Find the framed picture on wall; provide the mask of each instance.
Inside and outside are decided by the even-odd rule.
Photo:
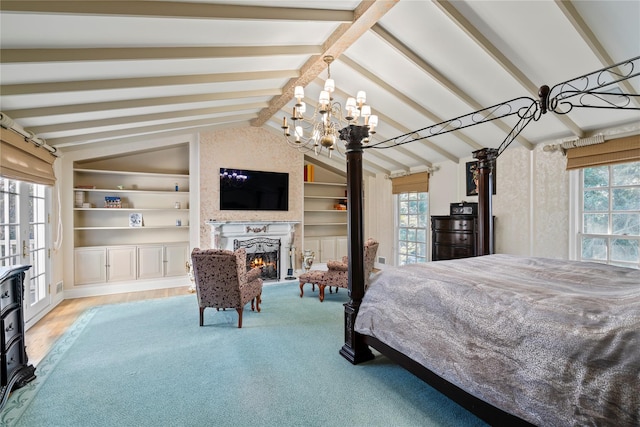
[[[466,162],[465,174],[466,178],[466,195],[471,196],[478,195],[478,178],[477,161]],[[493,174],[493,179],[492,194],[496,195],[496,169],[494,165]]]
[[[131,213],[129,216],[129,226],[132,227],[142,227],[143,225],[143,218],[141,213]]]

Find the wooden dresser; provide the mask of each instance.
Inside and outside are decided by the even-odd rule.
[[[32,365],[28,365],[28,359],[25,346],[24,314],[23,310],[24,282],[25,272],[32,266],[26,265],[8,267],[0,267],[0,325],[1,329],[0,336],[1,355],[0,366],[0,411],[4,406],[10,393],[13,389],[22,387],[35,378],[35,369]]]
[[[431,216],[432,242],[432,261],[472,257],[477,255],[477,243],[478,221],[476,215],[452,215],[448,216]]]

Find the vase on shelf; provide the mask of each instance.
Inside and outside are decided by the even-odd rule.
[[[304,250],[302,255],[303,267],[307,273],[310,270],[314,260],[315,254],[313,251],[309,250]]]

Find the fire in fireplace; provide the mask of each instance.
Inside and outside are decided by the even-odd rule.
[[[279,268],[281,243],[281,239],[261,238],[253,238],[244,240],[234,240],[234,250],[243,247],[247,253],[247,270],[257,267],[261,269],[262,273],[261,277],[265,280],[280,280],[280,275]]]

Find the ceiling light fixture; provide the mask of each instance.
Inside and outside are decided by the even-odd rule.
[[[312,116],[305,117],[306,105],[303,101],[305,89],[301,86],[295,86],[294,95],[296,102],[290,118],[293,129],[293,139],[291,135],[291,128],[285,115],[283,119],[282,128],[288,144],[303,151],[314,151],[317,156],[326,147],[330,158],[333,150],[338,147],[339,129],[351,125],[358,125],[360,117],[370,136],[375,133],[375,128],[378,124],[378,116],[371,114],[371,107],[366,104],[366,92],[358,91],[356,97],[348,97],[343,111],[342,105],[333,99],[333,93],[335,89],[335,81],[331,78],[330,65],[335,60],[333,56],[327,55],[322,58],[327,65],[327,72],[328,76],[323,89],[320,94],[318,103]],[[368,136],[361,141],[364,143],[368,142]]]

